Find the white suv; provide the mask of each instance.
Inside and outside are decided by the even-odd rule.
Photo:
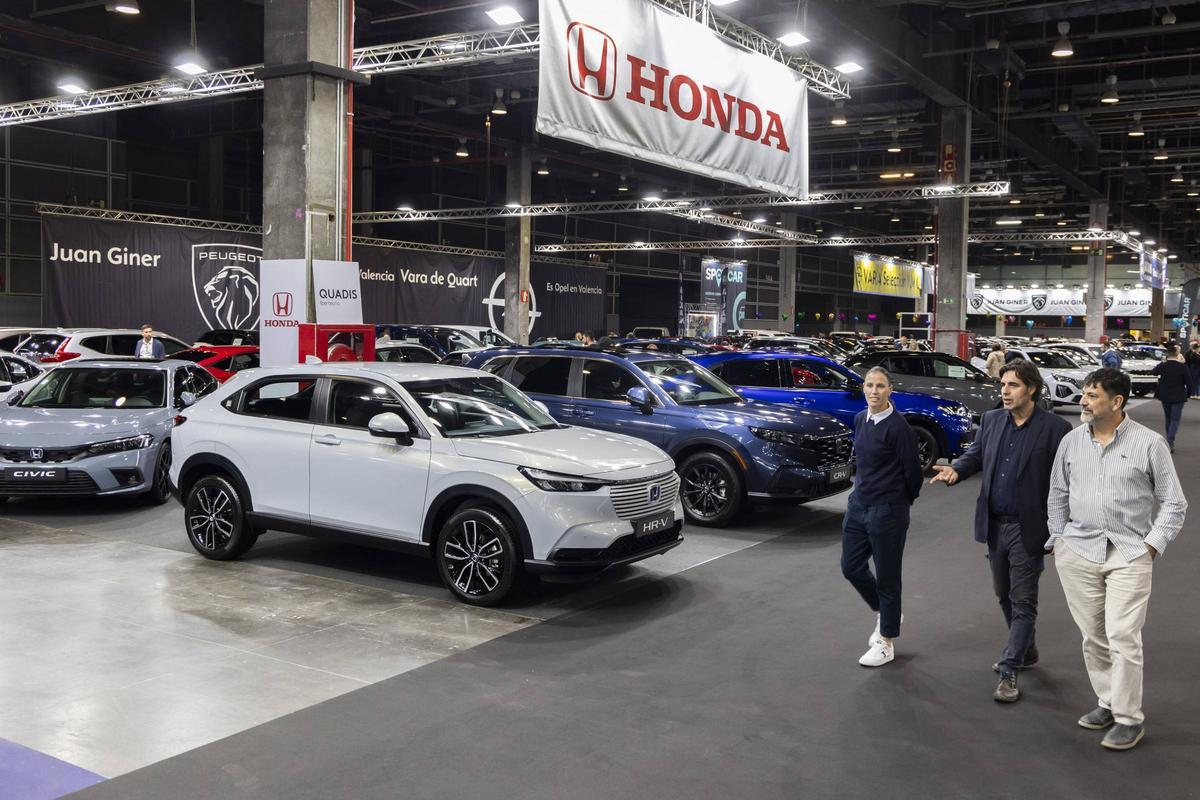
[[[79,358],[132,357],[136,356],[136,348],[142,337],[139,329],[78,328],[74,329],[47,329],[30,334],[14,352],[41,363],[57,364]],[[167,357],[192,346],[155,330],[152,337],[162,343]]]
[[[451,592],[464,602],[490,606],[506,596],[522,573],[588,573],[666,552],[681,543],[683,513],[673,461],[661,449],[632,437],[560,425],[508,382],[479,370],[408,363],[338,363],[261,369],[240,374],[184,413],[173,433],[172,486],[185,508],[185,527],[193,547],[206,557],[225,561],[243,555],[265,528],[318,536],[364,538],[368,543],[431,555]]]

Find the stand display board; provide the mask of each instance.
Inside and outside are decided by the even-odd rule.
[[[703,259],[701,266],[701,305],[718,313],[718,329],[740,331],[745,317],[747,278],[746,265],[741,263],[725,264],[715,259]]]
[[[1044,316],[1086,316],[1086,299],[1084,290],[1058,289],[989,289],[979,288],[970,298],[968,314]],[[1105,315],[1115,317],[1144,317],[1150,315],[1151,289],[1114,289],[1105,291]],[[1180,302],[1180,292],[1167,292],[1164,297],[1165,314],[1172,315],[1178,310]]]

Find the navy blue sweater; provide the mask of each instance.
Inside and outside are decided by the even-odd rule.
[[[854,452],[858,463],[853,495],[859,503],[870,506],[886,503],[901,503],[909,505],[918,497],[923,480],[921,465],[917,449],[917,438],[902,415],[895,411],[880,423],[870,422],[868,410],[863,410],[855,418]]]

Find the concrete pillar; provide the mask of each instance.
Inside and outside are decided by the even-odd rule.
[[[778,291],[778,305],[780,329],[789,332],[795,331],[796,317],[795,301],[796,297],[797,275],[799,257],[797,247],[784,247],[780,249]],[[796,230],[797,214],[785,212],[782,216],[783,227],[788,230]]]
[[[505,222],[505,334],[520,344],[529,344],[529,298],[532,227],[532,218],[527,216],[508,218]],[[532,155],[529,145],[518,145],[509,150],[507,161],[506,186],[506,203],[518,202],[524,205],[531,204]]]
[[[354,160],[353,203],[352,211],[372,211],[377,209],[375,197],[375,181],[372,148],[358,148]],[[372,224],[361,225],[354,228],[355,235],[373,236],[375,228]]]
[[[207,219],[220,220],[224,218],[224,169],[225,141],[224,136],[214,135],[200,141],[200,175],[205,190],[204,215]]]
[[[937,284],[937,305],[935,309],[934,347],[937,351],[960,355],[958,343],[960,333],[966,330],[968,251],[968,199],[964,197],[937,200],[938,262],[936,266]],[[942,176],[942,180],[957,183],[966,183],[970,173],[971,118],[970,109],[963,107],[943,107],[941,111],[940,136],[943,147],[953,145],[956,151],[957,171],[953,176]]]
[[[1105,332],[1105,295],[1107,276],[1106,242],[1093,242],[1088,254],[1088,280],[1085,295],[1086,306],[1085,341],[1093,343],[1097,343]],[[1092,200],[1089,209],[1089,228],[1108,229],[1108,205],[1106,200]]]
[[[1154,343],[1159,343],[1165,332],[1165,291],[1161,288],[1152,288],[1150,311],[1151,323],[1151,337]]]
[[[311,295],[311,259],[340,259],[344,255],[342,217],[345,213],[343,79],[309,72],[302,67],[309,62],[343,67],[343,3],[330,0],[267,0],[264,9],[264,112],[263,259],[306,259],[309,264],[310,301],[306,320],[315,322],[315,308]]]

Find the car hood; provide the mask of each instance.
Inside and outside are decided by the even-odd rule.
[[[656,446],[635,438],[618,434],[567,426],[529,433],[486,438],[452,439],[457,454],[466,457],[572,475],[589,476],[604,476],[610,479],[635,479],[659,474],[674,469],[673,462],[667,454]]]
[[[707,406],[681,407],[694,409],[698,418],[711,427],[752,426],[801,432],[809,435],[824,436],[850,432],[848,428],[831,416],[822,412],[796,409],[786,405],[751,400],[740,403]]]
[[[1074,368],[1065,368],[1061,369],[1047,368],[1038,368],[1043,375],[1050,375],[1057,374],[1077,379],[1082,382],[1090,373],[1090,370]]]
[[[18,407],[4,407],[0,420],[0,445],[13,446],[43,446],[62,447],[86,444],[148,432],[158,425],[173,411],[164,408],[144,409],[67,409]]]

